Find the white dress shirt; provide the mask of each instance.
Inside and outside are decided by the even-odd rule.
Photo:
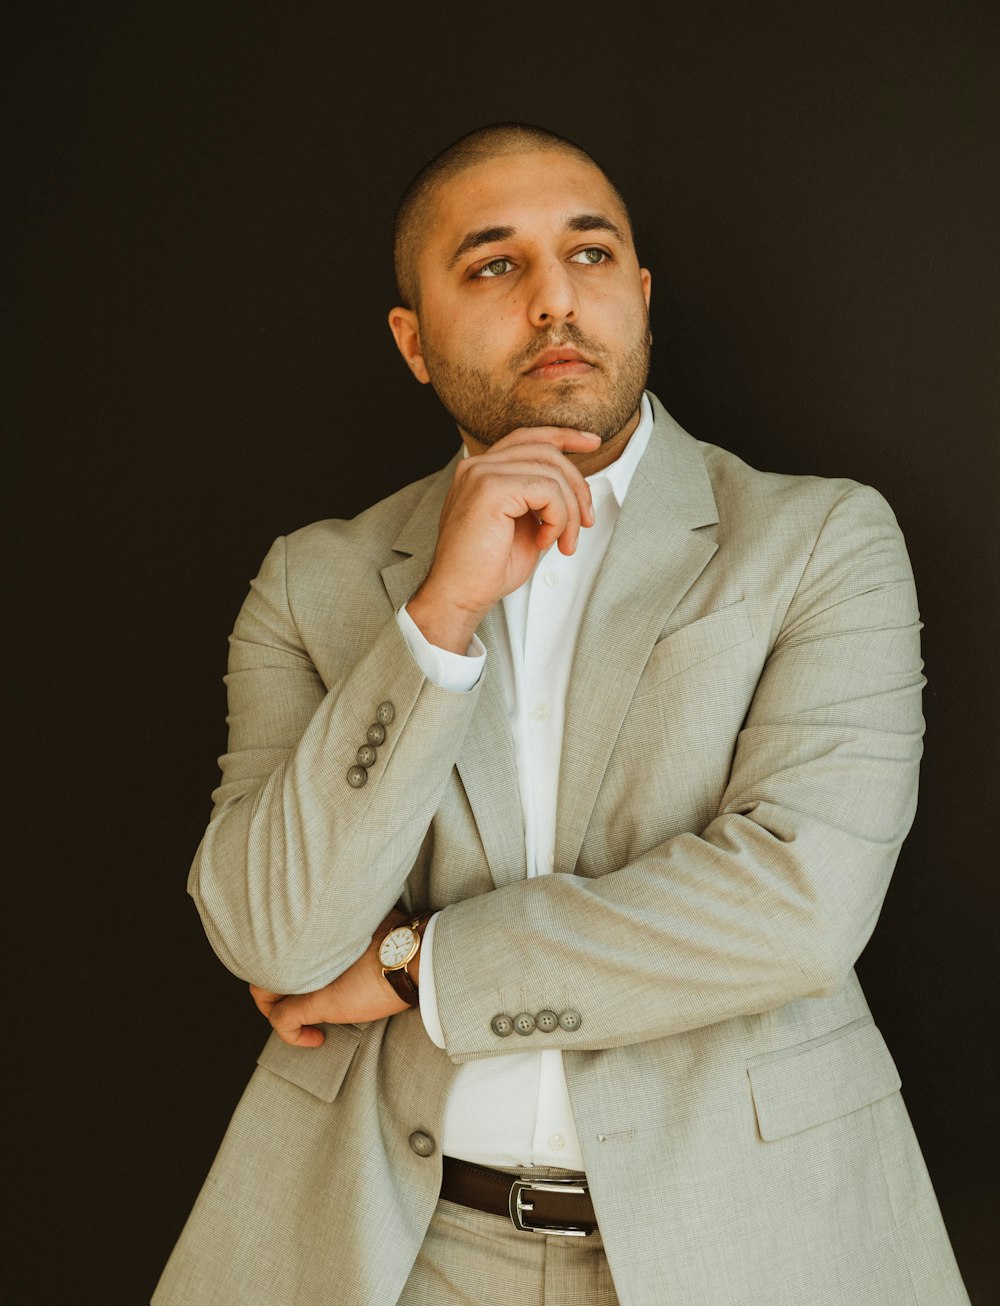
[[[618,460],[589,478],[596,523],[581,531],[576,553],[566,557],[554,546],[541,556],[532,575],[520,588],[504,598],[495,654],[503,684],[515,752],[525,835],[527,875],[531,877],[553,872],[558,791],[566,692],[581,619],[633,475],[648,442],[653,423],[651,405],[644,394],[638,426]],[[526,1166],[541,1165],[583,1171],[583,1159],[566,1085],[561,1051],[522,1052],[463,1064],[457,1072],[444,1117],[442,1148],[446,1155],[484,1165]],[[483,674],[487,652],[476,638],[465,657],[429,644],[403,607],[396,616],[405,639],[422,672],[439,687],[468,692]],[[434,916],[424,933],[420,967],[421,1011],[428,1034],[439,1047],[446,1046],[437,1011],[433,971]],[[509,1016],[518,1014],[516,987],[511,987]]]

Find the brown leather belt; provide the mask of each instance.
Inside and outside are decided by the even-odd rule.
[[[597,1230],[597,1222],[585,1178],[564,1180],[558,1179],[528,1180],[445,1156],[443,1160],[442,1198],[490,1214],[509,1217],[517,1230],[542,1234],[585,1236]]]

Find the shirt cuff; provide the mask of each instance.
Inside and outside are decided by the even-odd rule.
[[[473,635],[466,655],[457,654],[429,643],[408,613],[404,604],[396,614],[400,631],[417,665],[427,679],[441,689],[459,692],[467,692],[473,689],[481,677],[486,657],[486,650],[477,636]]]
[[[419,1008],[426,1032],[433,1043],[441,1049],[445,1048],[444,1036],[438,1012],[433,973],[433,936],[439,912],[433,915],[426,924],[421,937],[420,958]]]

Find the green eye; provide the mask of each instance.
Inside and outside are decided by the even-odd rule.
[[[583,262],[590,265],[597,265],[605,261],[608,257],[606,251],[595,247],[591,247],[581,251],[576,255],[574,255],[574,261]]]
[[[510,260],[505,257],[498,257],[484,265],[475,275],[479,277],[486,278],[498,277],[505,274],[509,270]]]

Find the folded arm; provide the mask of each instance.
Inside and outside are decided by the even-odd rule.
[[[629,1044],[780,1006],[799,998],[838,991],[875,925],[899,848],[913,818],[922,732],[919,622],[908,559],[892,514],[877,493],[858,486],[837,502],[820,532],[767,659],[735,747],[730,778],[714,819],[701,832],[682,833],[603,875],[557,874],[517,883],[445,908],[435,932],[434,976],[447,1050],[455,1061],[526,1050],[524,1039],[497,1038],[491,1017],[523,1002],[530,1012],[567,1002],[583,1017],[578,1031],[534,1032],[529,1048],[591,1049]],[[647,755],[631,761],[635,767],[655,767],[660,740],[650,739]]]
[[[237,975],[272,993],[302,993],[323,987],[365,953],[375,931],[398,900],[451,771],[474,710],[477,693],[448,694],[425,679],[413,661],[384,593],[385,619],[348,673],[327,687],[302,643],[285,584],[285,541],[279,539],[267,557],[240,614],[232,639],[228,674],[230,741],[213,815],[192,867],[188,884],[210,941],[223,963]],[[346,779],[381,702],[391,702],[394,712],[365,783],[356,789]],[[327,601],[336,614],[339,597],[334,589]]]
[[[839,990],[874,927],[897,855],[912,818],[921,745],[919,623],[908,559],[891,513],[875,493],[857,488],[838,503],[824,525],[773,644],[735,748],[730,779],[716,816],[705,829],[673,837],[622,866],[597,876],[561,874],[523,881],[446,907],[437,921],[434,955],[435,986],[447,1050],[455,1061],[526,1050],[525,1041],[498,1037],[491,1019],[506,1008],[571,1006],[583,1017],[579,1029],[535,1033],[529,1046],[581,1050],[626,1045]],[[370,1019],[362,1005],[343,1009],[339,992],[305,1001],[293,999],[283,1014],[301,1020]],[[382,983],[366,953],[353,968],[355,982]],[[650,741],[650,756],[634,764],[655,766],[657,742]]]

